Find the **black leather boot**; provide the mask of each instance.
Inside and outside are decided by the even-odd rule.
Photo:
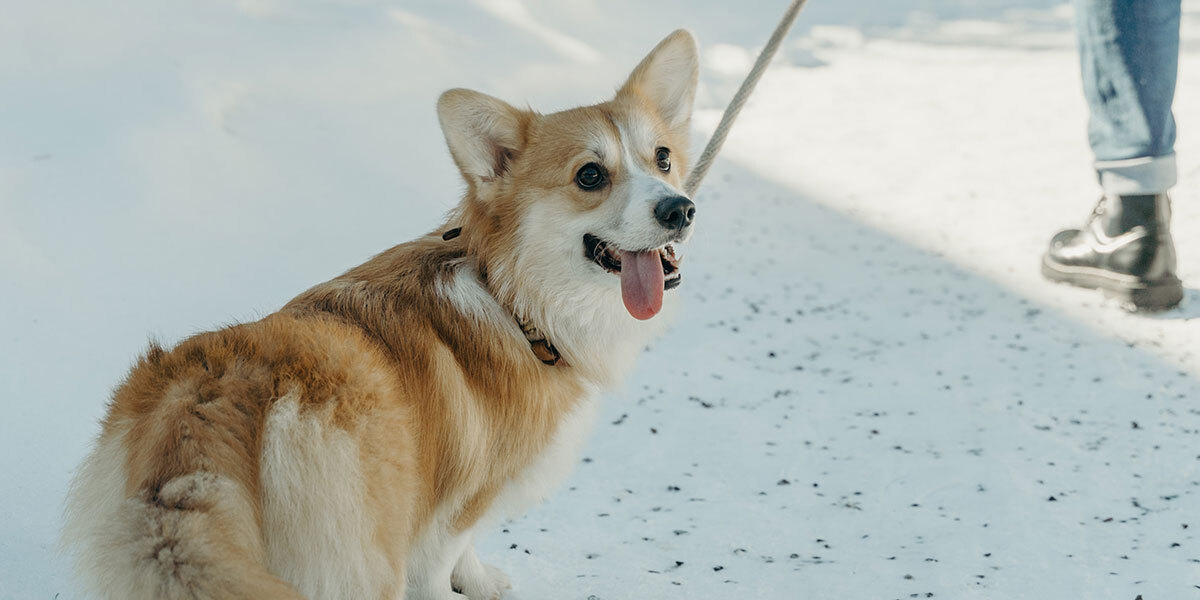
[[[1176,306],[1182,298],[1182,284],[1176,276],[1176,255],[1169,227],[1170,201],[1166,194],[1102,198],[1083,228],[1062,231],[1053,237],[1042,262],[1042,274],[1051,280],[1089,288],[1100,289],[1137,310],[1164,310]]]

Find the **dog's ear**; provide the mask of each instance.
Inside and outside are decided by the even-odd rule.
[[[455,162],[465,178],[470,182],[475,179],[488,180],[502,175],[507,171],[511,158],[521,150],[524,126],[529,115],[494,97],[467,89],[453,89],[442,93],[437,104],[438,118],[449,149]]]
[[[650,102],[673,130],[684,128],[685,133],[691,116],[698,79],[698,50],[696,40],[689,31],[681,29],[672,33],[660,42],[639,64],[619,91],[617,96],[638,96]]]

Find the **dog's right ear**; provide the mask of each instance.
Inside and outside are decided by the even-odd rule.
[[[667,36],[642,60],[619,91],[618,96],[638,96],[650,102],[664,119],[670,128],[677,131],[686,138],[692,113],[695,93],[698,83],[699,63],[697,42],[689,31],[680,29]]]
[[[486,181],[503,175],[507,170],[512,157],[522,149],[524,132],[529,115],[494,97],[467,89],[453,89],[442,93],[437,104],[438,118],[448,146],[456,164],[468,182]]]

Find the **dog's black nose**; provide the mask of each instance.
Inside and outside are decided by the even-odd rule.
[[[657,204],[654,211],[656,219],[663,227],[680,230],[692,224],[695,216],[695,204],[687,198],[679,196],[662,199]]]

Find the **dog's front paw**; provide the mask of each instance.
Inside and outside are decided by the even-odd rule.
[[[452,577],[453,587],[470,600],[499,600],[505,590],[511,589],[511,583],[507,575],[502,571],[494,566],[481,564],[476,558],[473,565],[468,566],[460,564],[460,568],[455,570]]]

